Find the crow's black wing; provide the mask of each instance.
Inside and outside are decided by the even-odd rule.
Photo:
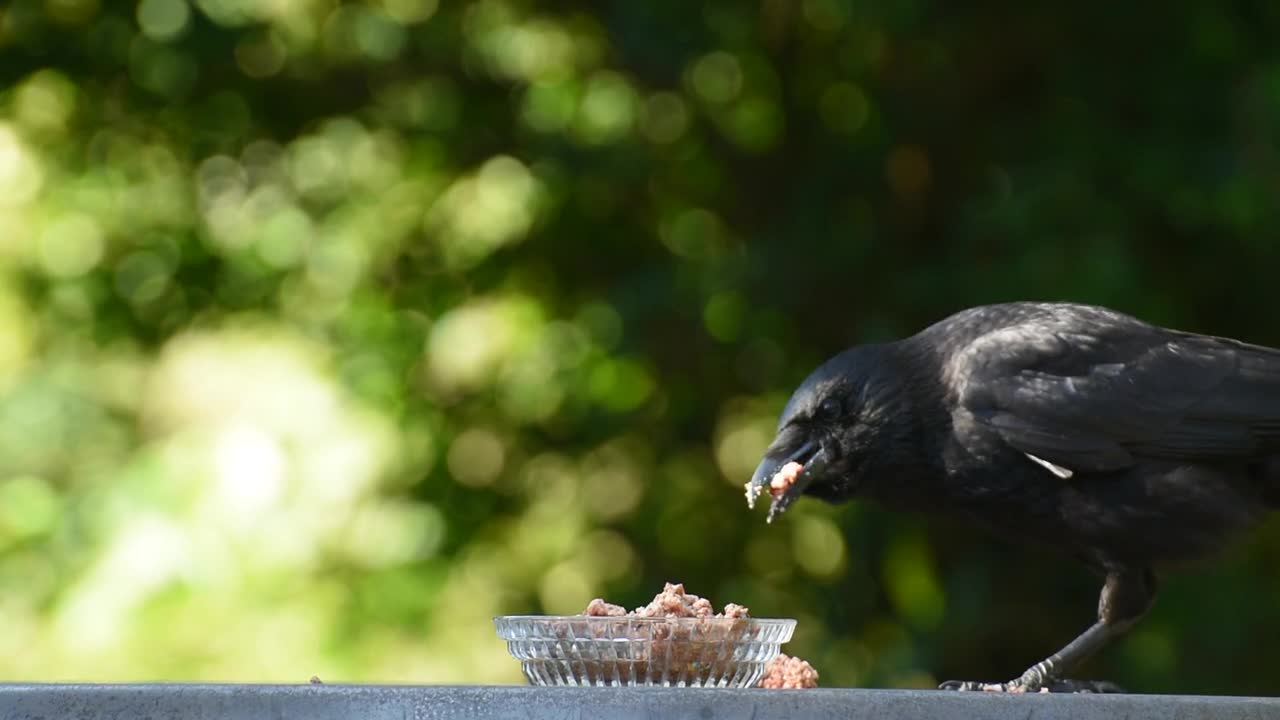
[[[1280,446],[1280,351],[1217,338],[1164,331],[1149,326],[1114,329],[1110,332],[1063,332],[1025,325],[989,332],[971,343],[954,361],[950,376],[958,383],[959,404],[976,422],[993,430],[1012,447],[1070,471],[1107,471],[1128,467],[1138,457],[1202,460],[1251,457]]]

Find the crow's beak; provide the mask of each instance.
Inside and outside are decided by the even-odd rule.
[[[755,497],[763,492],[769,491],[771,479],[788,463],[795,462],[802,465],[802,469],[792,484],[782,493],[774,497],[770,507],[767,522],[771,522],[797,500],[809,484],[822,474],[828,462],[827,452],[817,442],[809,441],[787,455],[778,455],[768,452],[755,471],[751,480],[746,486],[747,496],[749,506],[753,505]]]

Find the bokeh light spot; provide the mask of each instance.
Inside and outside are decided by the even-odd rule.
[[[462,177],[448,189],[428,212],[426,222],[427,230],[437,237],[450,264],[455,267],[464,268],[473,266],[503,246],[522,239],[534,221],[542,190],[540,182],[523,163],[509,156],[497,156],[486,161],[475,175]]]
[[[572,562],[563,562],[552,567],[543,577],[539,585],[539,598],[545,612],[549,614],[562,615],[579,614],[595,594],[595,584],[585,569]]]
[[[101,228],[94,219],[86,215],[73,214],[58,218],[47,227],[39,237],[39,259],[45,272],[54,277],[69,278],[81,276],[96,267],[102,258],[105,250],[105,242]]]
[[[355,23],[355,42],[360,51],[368,58],[379,61],[388,61],[397,57],[403,49],[405,42],[405,33],[402,25],[383,13],[371,11],[365,11],[358,16]]]
[[[722,128],[730,139],[741,147],[754,152],[766,151],[774,146],[782,132],[784,124],[783,114],[776,101],[764,96],[752,95],[737,103],[721,121]]]
[[[621,447],[605,447],[589,455],[583,462],[583,495],[588,511],[604,522],[615,521],[630,514],[638,505],[643,495],[643,487],[640,476],[641,471],[633,457]]]
[[[12,127],[0,121],[0,207],[6,206],[13,207],[23,205],[31,201],[39,194],[44,178],[44,173],[38,159],[23,143]]]
[[[446,388],[463,390],[475,388],[493,376],[503,358],[516,344],[518,337],[541,321],[517,301],[489,299],[481,299],[455,308],[444,314],[431,329],[427,344],[427,357],[428,369],[432,379]]]
[[[551,348],[545,344],[540,348],[507,362],[500,377],[499,400],[501,406],[513,419],[534,422],[546,420],[559,408],[565,396],[565,389],[556,376],[557,361]]]
[[[648,371],[636,361],[627,359],[607,359],[600,362],[590,374],[588,382],[591,393],[602,406],[615,412],[626,412],[639,407],[650,395],[654,388],[654,382]]]
[[[831,130],[850,135],[855,134],[867,124],[870,113],[870,104],[866,96],[860,88],[850,83],[837,83],[827,88],[822,94],[819,108],[824,122]]]
[[[303,258],[308,244],[315,231],[310,216],[294,206],[287,206],[272,214],[261,229],[256,245],[259,255],[265,262],[273,267],[282,269],[296,266]]]
[[[17,540],[49,531],[57,520],[61,504],[59,496],[49,484],[41,478],[32,476],[20,476],[7,479],[0,479],[0,547],[4,546],[7,537]]]
[[[845,568],[846,554],[844,539],[838,527],[828,518],[810,514],[798,514],[793,525],[793,554],[796,563],[808,574],[820,578],[833,578],[839,576]]]
[[[727,103],[737,97],[743,86],[743,71],[737,58],[727,52],[717,51],[697,59],[690,72],[690,80],[694,90],[702,99],[715,104]]]
[[[589,143],[600,144],[618,140],[630,130],[634,121],[636,100],[634,90],[620,74],[609,72],[599,72],[592,76],[587,84],[581,103],[576,128],[578,136]]]
[[[723,222],[715,213],[703,208],[691,208],[681,212],[663,226],[660,236],[666,246],[676,254],[691,259],[708,259],[718,256],[722,251],[726,243],[726,232]]]
[[[715,436],[715,455],[717,464],[722,474],[730,484],[739,487],[750,478],[764,451],[773,439],[776,415],[755,410],[728,413],[717,425]]]
[[[214,450],[214,463],[217,497],[241,523],[252,523],[284,497],[286,462],[283,451],[276,439],[262,429],[246,424],[237,424],[227,428],[217,439]]]
[[[577,314],[576,322],[587,331],[599,346],[607,350],[614,348],[621,339],[623,329],[621,316],[613,306],[604,302],[595,301],[584,304],[579,310]]]
[[[31,129],[46,132],[64,132],[74,112],[76,101],[76,87],[66,76],[56,70],[42,70],[33,74],[18,87],[15,97],[15,117],[20,124]]]
[[[506,450],[503,441],[491,430],[476,427],[468,429],[457,436],[450,445],[446,458],[447,465],[453,478],[462,484],[471,487],[482,487],[492,484],[499,476],[504,466]]]
[[[270,77],[277,74],[284,67],[287,56],[287,49],[283,42],[275,33],[268,32],[259,34],[250,34],[243,37],[236,45],[234,55],[237,65],[246,76],[257,79]]]
[[[526,93],[522,109],[522,119],[532,128],[541,132],[554,132],[564,130],[572,120],[578,104],[579,89],[576,82],[566,78],[545,78],[532,83]]]
[[[604,581],[612,581],[635,574],[639,570],[638,565],[639,560],[637,552],[626,536],[616,531],[608,530],[597,530],[586,536],[580,546],[594,575]]]
[[[656,144],[670,144],[680,139],[687,131],[690,121],[689,112],[683,99],[678,94],[667,92],[658,92],[648,97],[643,106],[640,121],[641,132],[647,139]]]
[[[431,558],[437,553],[445,537],[446,527],[444,515],[434,505],[393,500],[365,503],[357,509],[343,543],[343,551],[366,567],[383,568]]]
[[[146,304],[159,299],[169,287],[172,269],[170,262],[156,252],[140,251],[131,254],[120,260],[115,266],[115,286],[120,295],[135,304]]]
[[[187,29],[190,19],[190,10],[187,0],[140,0],[136,12],[137,20],[143,32],[149,37],[158,41],[166,41],[176,39]]]
[[[386,13],[397,21],[403,24],[414,24],[427,21],[435,14],[438,8],[438,0],[381,0],[381,5]]]
[[[736,293],[729,292],[715,294],[704,307],[703,316],[704,325],[711,336],[722,342],[732,342],[738,338],[742,329],[747,310],[746,304],[742,297]]]

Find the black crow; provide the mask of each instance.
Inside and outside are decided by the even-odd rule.
[[[1280,505],[1280,350],[1162,328],[1105,308],[1075,304],[1019,302],[966,309],[902,341],[853,347],[827,361],[802,383],[783,410],[776,435],[747,488],[749,502],[761,491],[771,492],[770,521],[803,494],[834,503],[864,496],[896,509],[957,514],[1012,540],[1038,542],[1064,551],[1105,575],[1096,623],[1058,651],[1007,683],[949,682],[943,688],[1026,692],[1061,684],[1076,689],[1105,690],[1109,687],[1064,680],[1064,674],[1142,618],[1156,593],[1156,567],[1209,554]]]

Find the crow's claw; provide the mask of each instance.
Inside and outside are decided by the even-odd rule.
[[[947,681],[939,685],[940,690],[1009,693],[1097,693],[1125,693],[1126,691],[1117,684],[1105,681],[1071,680],[1054,680],[1039,688],[1030,688],[1019,679],[1002,683],[986,683],[975,681]]]
[[[987,684],[975,681],[963,681],[954,680],[944,682],[939,685],[939,689],[943,690],[960,691],[982,691],[989,686]]]

